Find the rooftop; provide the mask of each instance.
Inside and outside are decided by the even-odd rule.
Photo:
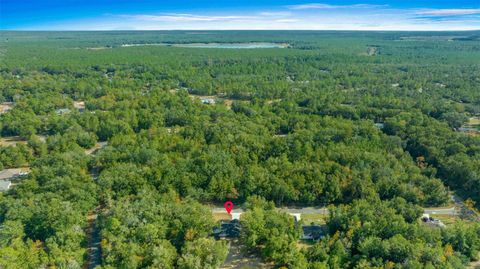
[[[0,180],[0,191],[6,191],[10,188],[11,184],[11,181],[7,180]]]
[[[302,228],[303,234],[300,239],[307,240],[318,240],[324,236],[325,232],[325,228],[319,225],[302,225]]]
[[[62,109],[58,109],[57,108],[56,113],[62,115],[60,114],[65,114],[70,113],[70,109],[66,108],[60,108]]]
[[[215,104],[215,99],[211,98],[201,98],[201,102],[204,104]]]
[[[226,221],[222,221],[219,227],[215,227],[213,230],[213,233],[216,239],[225,238],[232,238],[239,237],[240,235],[241,228],[239,220],[234,219],[236,220]]]

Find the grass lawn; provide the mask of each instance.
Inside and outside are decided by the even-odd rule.
[[[310,223],[318,224],[322,225],[326,223],[326,219],[328,216],[329,215],[314,213],[307,213],[305,214],[301,214],[301,218],[304,224],[312,224]]]
[[[217,222],[221,220],[231,220],[231,215],[230,215],[227,213],[212,213],[213,217],[216,223]]]
[[[315,243],[314,241],[310,240],[299,240],[297,243],[297,247],[301,249],[306,249],[314,245]]]
[[[0,138],[0,146],[14,146],[17,144],[27,144],[27,141],[22,138],[18,136],[12,136],[10,137],[6,137]]]
[[[467,124],[472,125],[480,125],[480,117],[473,117],[469,119],[469,123]]]
[[[432,214],[430,216],[436,219],[438,219],[442,221],[446,226],[452,225],[459,220],[458,217],[450,215]]]

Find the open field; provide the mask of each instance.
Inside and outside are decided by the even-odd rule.
[[[306,214],[301,214],[301,218],[303,222],[303,223],[308,224],[314,223],[315,224],[324,224],[326,223],[326,219],[328,215],[324,214],[314,213],[304,213]]]
[[[459,221],[459,218],[455,216],[449,215],[435,214],[431,214],[430,216],[436,219],[438,219],[442,221],[445,225],[449,226],[454,224]]]
[[[0,146],[4,146],[5,147],[10,146],[14,146],[18,144],[23,144],[25,145],[29,142],[26,140],[19,136],[11,136],[9,137],[0,137]],[[45,143],[47,138],[46,136],[42,135],[35,135],[36,138]]]
[[[468,124],[472,126],[476,126],[480,125],[480,117],[472,117],[468,119],[470,120],[469,121]]]
[[[3,147],[10,146],[14,146],[18,144],[27,144],[27,141],[22,138],[19,136],[12,136],[10,137],[4,137],[0,138],[0,146],[5,146]]]

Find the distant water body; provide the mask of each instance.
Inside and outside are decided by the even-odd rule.
[[[122,47],[145,46],[170,46],[174,47],[195,48],[209,48],[232,49],[247,49],[270,48],[284,48],[288,47],[288,44],[282,43],[278,43],[256,42],[250,43],[192,43],[178,44],[162,43],[140,44],[123,44]]]

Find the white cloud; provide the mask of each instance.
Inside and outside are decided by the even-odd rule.
[[[266,11],[258,13],[262,16],[281,17],[284,16],[291,16],[292,14],[291,12],[279,11],[280,12],[272,11]]]
[[[282,23],[289,23],[298,22],[301,20],[295,19],[279,19],[275,20],[275,22]]]
[[[210,16],[187,14],[175,14],[155,15],[151,15],[139,14],[137,15],[120,15],[121,17],[128,18],[141,21],[149,21],[172,22],[196,22],[223,21],[244,20],[255,19],[255,16]]]
[[[373,8],[386,7],[389,5],[379,5],[363,4],[343,5],[334,5],[318,3],[305,3],[307,4],[291,5],[287,6],[289,9],[296,10],[319,9],[330,9],[349,8]]]
[[[428,10],[423,10],[415,12],[415,14],[420,15],[442,16],[463,15],[467,15],[480,14],[480,9],[426,9]]]
[[[480,14],[480,9],[407,9],[385,8],[381,5],[358,4],[354,5],[331,5],[316,3],[302,4],[282,9],[242,11],[210,11],[206,13],[173,13],[129,14],[118,15],[112,14],[105,14],[101,17],[79,20],[75,20],[52,23],[37,26],[34,30],[120,30],[124,29],[141,30],[413,30],[417,31],[440,30],[473,30],[480,29],[480,22],[476,14]]]

